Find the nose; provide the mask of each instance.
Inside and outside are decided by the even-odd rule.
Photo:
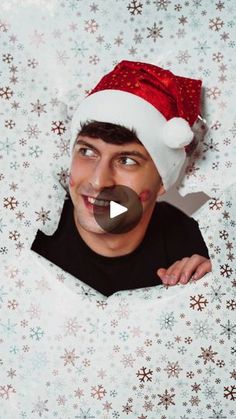
[[[108,161],[104,161],[100,160],[101,161],[98,161],[95,167],[92,175],[90,179],[90,183],[94,190],[94,191],[99,192],[104,188],[109,187],[113,187],[115,184],[114,174],[111,166],[110,165]]]

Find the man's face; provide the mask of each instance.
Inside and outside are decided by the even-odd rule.
[[[97,223],[93,214],[94,207],[93,203],[98,194],[105,188],[119,185],[123,185],[128,187],[135,191],[142,203],[143,209],[143,217],[151,213],[154,207],[157,197],[164,192],[160,176],[153,161],[145,148],[140,144],[134,142],[120,145],[106,143],[101,139],[96,139],[85,136],[79,136],[74,147],[70,171],[70,181],[69,185],[70,195],[74,206],[76,221],[83,229],[92,233],[100,234],[105,233]]]

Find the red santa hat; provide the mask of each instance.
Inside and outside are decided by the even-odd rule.
[[[151,156],[162,178],[163,184],[166,190],[174,184],[177,179],[186,157],[185,147],[191,143],[193,136],[192,126],[200,114],[201,80],[197,80],[178,76],[169,71],[148,63],[126,61],[122,61],[109,73],[105,75],[85,99],[81,102],[72,119],[72,136],[73,144],[80,128],[80,124],[92,120],[119,124],[130,129],[134,128],[138,137]]]

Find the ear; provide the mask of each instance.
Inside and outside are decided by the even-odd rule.
[[[166,191],[163,185],[163,183],[161,183],[159,190],[158,190],[156,198],[157,198],[164,194]]]

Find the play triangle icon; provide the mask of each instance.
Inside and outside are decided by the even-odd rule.
[[[126,206],[121,205],[114,201],[110,201],[110,218],[113,218],[118,216],[127,211],[128,211],[128,208],[124,207]]]

